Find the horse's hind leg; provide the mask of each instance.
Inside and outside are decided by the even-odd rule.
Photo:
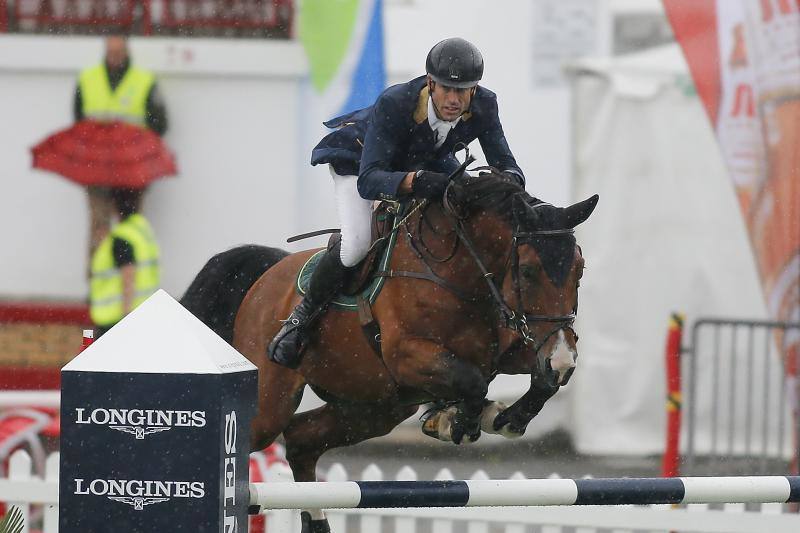
[[[357,403],[339,403],[325,405],[313,410],[296,414],[283,432],[286,443],[287,458],[297,481],[315,481],[317,461],[322,454],[330,449],[357,444],[367,439],[387,434],[401,422],[416,412],[418,406],[401,406],[394,403],[363,404]]]
[[[300,402],[305,382],[300,374],[267,361],[265,356],[259,362],[258,412],[251,425],[251,449],[255,451],[269,446],[288,425]]]
[[[367,439],[387,434],[401,422],[416,412],[417,407],[382,403],[378,404],[328,404],[308,412],[296,414],[283,432],[286,443],[286,456],[296,481],[316,481],[316,466],[319,458],[325,451],[335,448],[352,445]],[[303,533],[325,533],[329,531],[328,523],[320,509],[307,509],[303,511]]]

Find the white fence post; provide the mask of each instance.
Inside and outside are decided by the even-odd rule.
[[[330,512],[326,512],[331,531],[336,532],[342,532],[346,531],[347,515],[347,511],[335,510]],[[348,474],[342,464],[336,463],[329,468],[325,480],[335,482],[348,480]]]
[[[368,515],[364,514],[359,517],[360,521],[360,533],[365,533],[378,532],[382,531],[381,523],[382,521],[382,516]],[[361,479],[367,481],[381,481],[385,478],[382,471],[376,464],[372,463],[362,471]]]
[[[292,533],[296,530],[299,530],[299,512],[295,510],[290,510],[272,510],[267,513],[265,530],[270,533]],[[265,473],[264,478],[264,482],[293,482],[293,477],[292,472],[288,465],[278,460],[270,466]]]
[[[467,533],[489,533],[489,523],[482,521],[470,521],[467,526]],[[482,469],[475,472],[471,477],[472,480],[486,480],[490,479],[488,474]]]
[[[58,533],[58,515],[59,509],[57,503],[45,504],[44,516],[43,533]],[[60,458],[58,452],[51,454],[47,459],[45,465],[45,482],[57,485],[59,480],[59,462]]]
[[[416,518],[412,517],[395,517],[395,533],[416,533]],[[418,474],[409,466],[405,466],[397,472],[396,480],[401,481],[418,481]]]
[[[765,503],[760,505],[760,512],[766,515],[778,515],[782,513],[784,504],[778,503]]]
[[[454,521],[449,519],[441,519],[437,518],[432,520],[432,533],[452,533],[454,528]],[[448,468],[444,468],[437,473],[434,479],[437,480],[454,480],[454,475]]]
[[[31,471],[32,467],[32,460],[29,454],[24,450],[21,449],[14,452],[11,456],[9,462],[9,473],[8,477],[10,481],[30,481],[32,477]],[[7,508],[18,507],[22,513],[24,518],[22,533],[29,533],[31,516],[29,503],[17,502],[12,501],[7,504]]]
[[[521,524],[509,524],[504,528],[504,533],[525,533],[525,526]],[[508,479],[515,480],[522,480],[527,479],[525,475],[519,471],[515,471]]]
[[[575,533],[597,533],[598,529],[593,527],[579,527],[575,529]],[[594,478],[594,476],[590,474],[588,474],[583,476],[582,475],[582,479],[590,479]]]
[[[559,525],[543,525],[541,529],[542,533],[561,533],[564,529]],[[551,473],[548,477],[548,479],[561,479],[561,476],[557,473]]]

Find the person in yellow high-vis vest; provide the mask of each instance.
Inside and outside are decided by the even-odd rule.
[[[162,136],[167,130],[167,117],[165,105],[157,86],[154,73],[131,64],[126,37],[117,35],[108,37],[105,42],[105,57],[102,63],[85,69],[80,73],[74,100],[74,117],[76,122],[86,119],[105,121],[122,121],[147,127]],[[89,200],[90,220],[89,253],[90,259],[104,235],[108,233],[113,215],[113,207],[110,194],[111,188],[91,185],[87,187]]]
[[[114,188],[110,193],[117,214],[120,220],[103,238],[92,256],[90,280],[90,315],[95,327],[95,338],[98,338],[157,290],[160,282],[159,251],[151,225],[138,211],[141,190]]]

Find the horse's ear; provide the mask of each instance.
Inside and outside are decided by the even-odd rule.
[[[566,227],[573,228],[585,221],[591,215],[597,204],[600,196],[596,194],[589,198],[565,208]]]
[[[515,194],[512,198],[512,210],[513,220],[516,227],[525,227],[529,225],[531,220],[535,215],[535,212],[521,195]]]

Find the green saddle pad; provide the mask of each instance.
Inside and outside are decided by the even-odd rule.
[[[308,289],[311,277],[319,262],[326,250],[320,250],[309,258],[300,270],[296,280],[296,288],[300,295],[305,295]],[[374,303],[385,282],[386,278],[382,276],[373,278],[367,286],[361,291],[360,296],[367,300],[370,304]],[[330,304],[335,308],[353,311],[358,311],[357,295],[350,295],[338,294]],[[396,240],[397,232],[393,232],[390,236],[389,240],[378,262],[377,271],[387,270]]]

